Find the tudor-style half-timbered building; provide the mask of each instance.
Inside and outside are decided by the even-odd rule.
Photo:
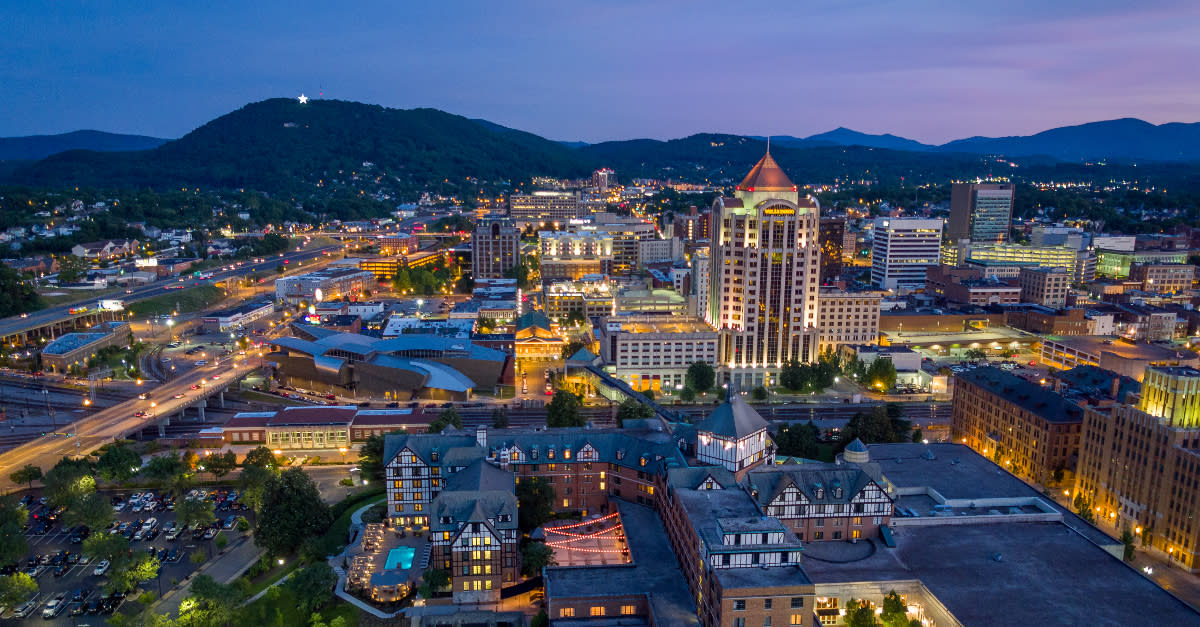
[[[765,515],[778,518],[802,541],[835,541],[877,537],[880,527],[889,525],[894,509],[894,503],[884,490],[860,467],[850,464],[801,464],[755,469],[748,473],[743,483]]]
[[[393,527],[409,529],[430,527],[429,505],[442,490],[448,477],[475,461],[483,458],[483,451],[475,446],[474,437],[458,435],[422,434],[408,435],[401,434],[386,436],[384,455],[386,489],[388,500],[388,514]]]
[[[775,445],[767,433],[768,422],[737,394],[733,392],[728,400],[719,406],[707,417],[696,425],[696,458],[699,464],[719,465],[735,473],[739,473],[762,462],[774,463]]]
[[[511,473],[479,459],[446,479],[446,487],[434,500],[430,508],[431,567],[446,570],[450,575],[454,602],[475,604],[499,601],[501,588],[517,581],[520,565],[517,502],[513,489],[515,476]]]

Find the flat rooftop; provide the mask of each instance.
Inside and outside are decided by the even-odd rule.
[[[633,563],[628,566],[606,566],[571,568],[550,567],[546,569],[545,587],[548,598],[604,597],[621,595],[646,594],[657,623],[662,625],[681,626],[697,625],[696,606],[680,573],[679,566],[660,519],[653,509],[614,499],[621,517]],[[762,569],[739,569],[758,572]]]
[[[1200,615],[1128,566],[1063,523],[1026,523],[900,527],[895,530],[896,549],[887,549],[877,542],[875,554],[854,563],[837,563],[806,559],[804,567],[820,591],[822,584],[918,579],[964,625],[1012,624],[1115,625],[1200,625]]]
[[[992,366],[985,366],[955,374],[955,379],[973,384],[1013,403],[1051,423],[1061,423],[1082,422],[1084,410],[1064,396],[1042,386]]]
[[[639,334],[648,333],[716,333],[715,329],[707,323],[697,319],[691,319],[680,317],[663,317],[657,320],[632,320],[628,321],[617,318],[606,319],[613,322],[620,322],[622,332]]]
[[[1065,346],[1077,351],[1098,356],[1102,353],[1110,353],[1126,359],[1136,359],[1154,361],[1173,361],[1177,359],[1177,353],[1178,349],[1161,345],[1141,343],[1133,344],[1114,336],[1049,336],[1044,339]]]
[[[42,351],[45,354],[56,355],[65,354],[77,349],[108,337],[109,333],[69,333],[61,336],[46,346]]]

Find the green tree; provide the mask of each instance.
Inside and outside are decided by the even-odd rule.
[[[76,500],[95,491],[95,481],[92,475],[94,471],[89,463],[85,460],[76,460],[64,457],[43,477],[44,491],[48,504],[54,507],[62,506],[67,507]]]
[[[426,570],[422,575],[423,583],[418,587],[418,592],[422,597],[427,598],[433,597],[435,593],[448,587],[451,583],[449,572],[439,569]]]
[[[41,468],[32,464],[28,464],[9,475],[10,480],[18,484],[23,483],[27,484],[32,489],[32,482],[43,479],[43,473]]]
[[[140,470],[142,463],[140,455],[121,444],[117,444],[108,447],[100,457],[96,466],[98,474],[105,480],[118,482],[125,481],[133,477]]]
[[[234,621],[241,602],[245,596],[239,587],[233,584],[221,584],[207,574],[200,574],[193,579],[190,589],[194,604],[183,604],[187,609],[181,611],[181,622],[190,625],[209,625],[216,626],[230,624]],[[190,615],[185,620],[185,612]]]
[[[562,358],[565,360],[569,358],[579,351],[587,347],[587,344],[578,340],[572,340],[564,346],[561,352]]]
[[[0,564],[8,564],[16,561],[24,556],[28,550],[28,543],[24,534],[23,527],[28,519],[28,512],[14,497],[0,497]]]
[[[206,470],[218,478],[226,475],[236,467],[236,455],[232,450],[224,453],[220,453],[206,457],[203,464]]]
[[[376,435],[372,434],[366,438],[360,448],[359,455],[359,466],[363,477],[376,480],[383,479],[385,462],[383,458],[386,435]]]
[[[567,390],[559,389],[554,392],[551,402],[547,407],[547,426],[552,427],[578,427],[586,424],[586,419],[581,416],[580,411],[582,400],[580,396]]]
[[[530,627],[549,627],[550,623],[547,613],[545,609],[541,609],[531,620]]]
[[[492,411],[492,427],[498,429],[503,429],[508,427],[510,423],[510,418],[508,408],[503,405]]]
[[[272,554],[286,554],[300,546],[308,539],[324,532],[332,521],[329,508],[321,499],[317,487],[310,477],[300,468],[292,468],[270,478],[263,491],[261,508],[254,537],[254,543]]]
[[[891,590],[888,595],[884,598],[883,603],[882,612],[880,617],[883,624],[888,627],[907,627],[909,623],[907,615],[907,608],[903,600],[895,590]]]
[[[19,571],[11,575],[0,577],[0,606],[14,608],[24,603],[38,593],[39,589],[37,582],[26,573]]]
[[[697,392],[702,394],[712,389],[715,384],[715,370],[708,362],[698,361],[689,365],[685,377],[685,385]]]
[[[59,258],[59,269],[58,276],[60,283],[74,283],[84,278],[91,265],[85,260],[75,255],[67,255]]]
[[[690,387],[684,387],[681,391],[679,396],[682,401],[689,403],[694,401],[696,397],[696,392]]]
[[[161,564],[157,558],[145,553],[137,552],[132,556],[124,567],[119,569],[114,565],[109,572],[109,581],[106,588],[118,592],[128,592],[134,589],[141,582],[155,579],[158,575]]]
[[[572,309],[569,313],[566,320],[567,326],[579,326],[585,324],[587,320],[583,311],[578,309]]]
[[[871,362],[867,370],[864,383],[877,391],[886,392],[895,387],[896,381],[896,371],[894,365],[890,359],[881,358],[877,358]]]
[[[1135,555],[1135,537],[1131,530],[1125,527],[1120,538],[1123,545],[1123,559],[1127,562],[1133,562]]]
[[[646,419],[652,417],[654,413],[653,409],[648,405],[643,404],[632,398],[626,398],[618,407],[616,417],[617,425],[623,427],[625,421],[629,420]]]
[[[923,435],[921,429],[917,428],[912,431],[911,441],[915,443],[919,443],[923,441]]]
[[[251,465],[244,467],[238,481],[242,494],[240,498],[244,505],[257,513],[261,508],[263,493],[268,482],[277,472],[262,466]]]
[[[542,542],[528,541],[521,549],[521,572],[527,576],[532,577],[540,575],[543,569],[548,566],[552,566],[556,564],[553,549]]]
[[[260,445],[247,453],[243,460],[243,467],[258,466],[265,468],[272,468],[278,466],[278,462],[272,450],[266,447]]]
[[[839,444],[842,449],[856,438],[860,439],[865,443],[886,443],[911,441],[910,433],[911,423],[902,417],[903,407],[898,404],[889,404],[885,407],[874,407],[866,412],[859,412],[854,415],[842,431]]]
[[[1085,496],[1081,492],[1077,491],[1073,502],[1077,515],[1086,522],[1094,525],[1096,520],[1092,505],[1092,500]]]
[[[818,441],[819,433],[818,428],[811,420],[804,424],[785,424],[778,429],[774,439],[780,455],[799,457],[809,459],[816,459],[819,455]]]
[[[399,294],[404,294],[413,289],[414,285],[410,272],[406,269],[400,269],[392,280],[392,289]]]
[[[842,618],[848,627],[875,627],[875,616],[874,612],[866,602],[857,600],[852,598],[846,603],[846,615]]]
[[[183,528],[188,528],[198,523],[205,525],[212,524],[216,520],[213,501],[206,499],[197,499],[181,498],[177,500],[175,512],[177,524]]]
[[[334,589],[337,582],[337,575],[326,561],[318,561],[292,574],[285,585],[293,593],[302,612],[306,614],[322,608],[334,598]]]
[[[66,526],[72,527],[82,525],[94,530],[103,530],[114,520],[115,514],[110,503],[103,495],[94,492],[79,497],[71,504],[63,514],[63,521]]]
[[[987,354],[985,350],[978,348],[973,348],[965,351],[964,353],[964,357],[969,360],[981,360],[987,358]]]
[[[515,493],[518,503],[518,523],[521,530],[528,534],[553,517],[553,504],[555,496],[554,488],[542,477],[523,478],[516,486]]]
[[[155,479],[166,481],[170,481],[181,475],[185,474],[187,470],[183,460],[177,452],[169,452],[169,453],[153,457],[146,464],[143,471],[146,476]]]
[[[429,433],[440,433],[448,427],[452,426],[457,429],[461,429],[463,424],[461,416],[452,405],[440,412],[438,417],[431,422],[429,428]]]
[[[752,396],[755,401],[762,402],[767,400],[768,396],[768,392],[766,388],[761,386],[757,386],[752,391]]]

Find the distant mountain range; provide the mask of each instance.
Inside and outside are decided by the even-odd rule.
[[[0,161],[21,160],[39,160],[58,153],[73,150],[88,150],[102,152],[136,151],[153,149],[167,142],[166,139],[136,135],[116,134],[92,130],[81,130],[55,135],[39,135],[19,137],[0,138]]]
[[[771,137],[773,143],[796,147],[821,145],[860,146],[895,150],[969,153],[1012,157],[1033,156],[1046,156],[1065,161],[1200,161],[1200,123],[1171,123],[1156,125],[1134,118],[1118,119],[1057,128],[1032,135],[991,138],[980,136],[956,140],[940,145],[930,145],[890,134],[872,135],[844,128],[803,138],[788,136]]]
[[[361,174],[388,184],[387,193],[405,197],[423,189],[452,195],[500,190],[533,176],[579,177],[600,166],[615,167],[620,178],[641,176],[721,183],[739,179],[762,154],[764,138],[704,133],[668,141],[638,139],[597,143],[559,142],[483,120],[474,120],[433,109],[400,110],[347,101],[313,100],[305,104],[282,98],[253,103],[213,120],[176,140],[81,131],[64,135],[0,139],[0,160],[27,159],[31,163],[0,164],[0,177],[4,182],[53,187],[84,186],[100,188],[247,188],[279,194],[323,194],[335,189],[361,195]],[[1131,118],[1052,129],[1029,137],[969,138],[934,146],[889,134],[873,135],[842,128],[809,137],[773,136],[770,145],[777,161],[800,182],[870,179],[944,182],[949,179],[990,175],[994,168],[1008,169],[990,156],[1001,155],[1025,165],[1077,168],[1083,161],[1139,162],[1200,162],[1200,123],[1155,125]]]

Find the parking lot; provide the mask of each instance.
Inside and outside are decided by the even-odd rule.
[[[198,567],[189,558],[199,550],[210,557],[216,554],[216,538],[223,534],[234,535],[239,533],[235,527],[223,528],[228,516],[245,516],[252,521],[254,515],[248,510],[215,510],[218,529],[213,529],[206,540],[204,527],[196,537],[191,530],[185,531],[173,540],[167,540],[169,527],[175,524],[175,512],[163,507],[151,512],[135,511],[127,504],[115,517],[115,528],[94,531],[101,534],[118,530],[123,523],[130,538],[133,551],[153,551],[162,558],[159,577],[144,583],[126,599],[112,599],[107,608],[101,603],[106,576],[94,574],[100,560],[81,555],[84,540],[55,520],[44,533],[37,533],[51,512],[37,500],[41,495],[34,490],[26,536],[30,549],[28,555],[14,566],[27,573],[33,567],[39,588],[35,606],[25,619],[47,624],[70,625],[101,625],[107,622],[103,614],[117,612],[125,601],[132,602],[141,591],[153,591],[156,596],[170,589],[173,581],[181,581]],[[42,619],[47,602],[64,593],[63,608],[55,619]],[[151,518],[157,519],[157,530],[142,537],[134,533]],[[101,492],[110,501],[119,495],[127,502],[132,492]],[[0,616],[0,622],[14,622],[15,608],[8,608]],[[60,568],[56,563],[60,551],[63,555]]]

